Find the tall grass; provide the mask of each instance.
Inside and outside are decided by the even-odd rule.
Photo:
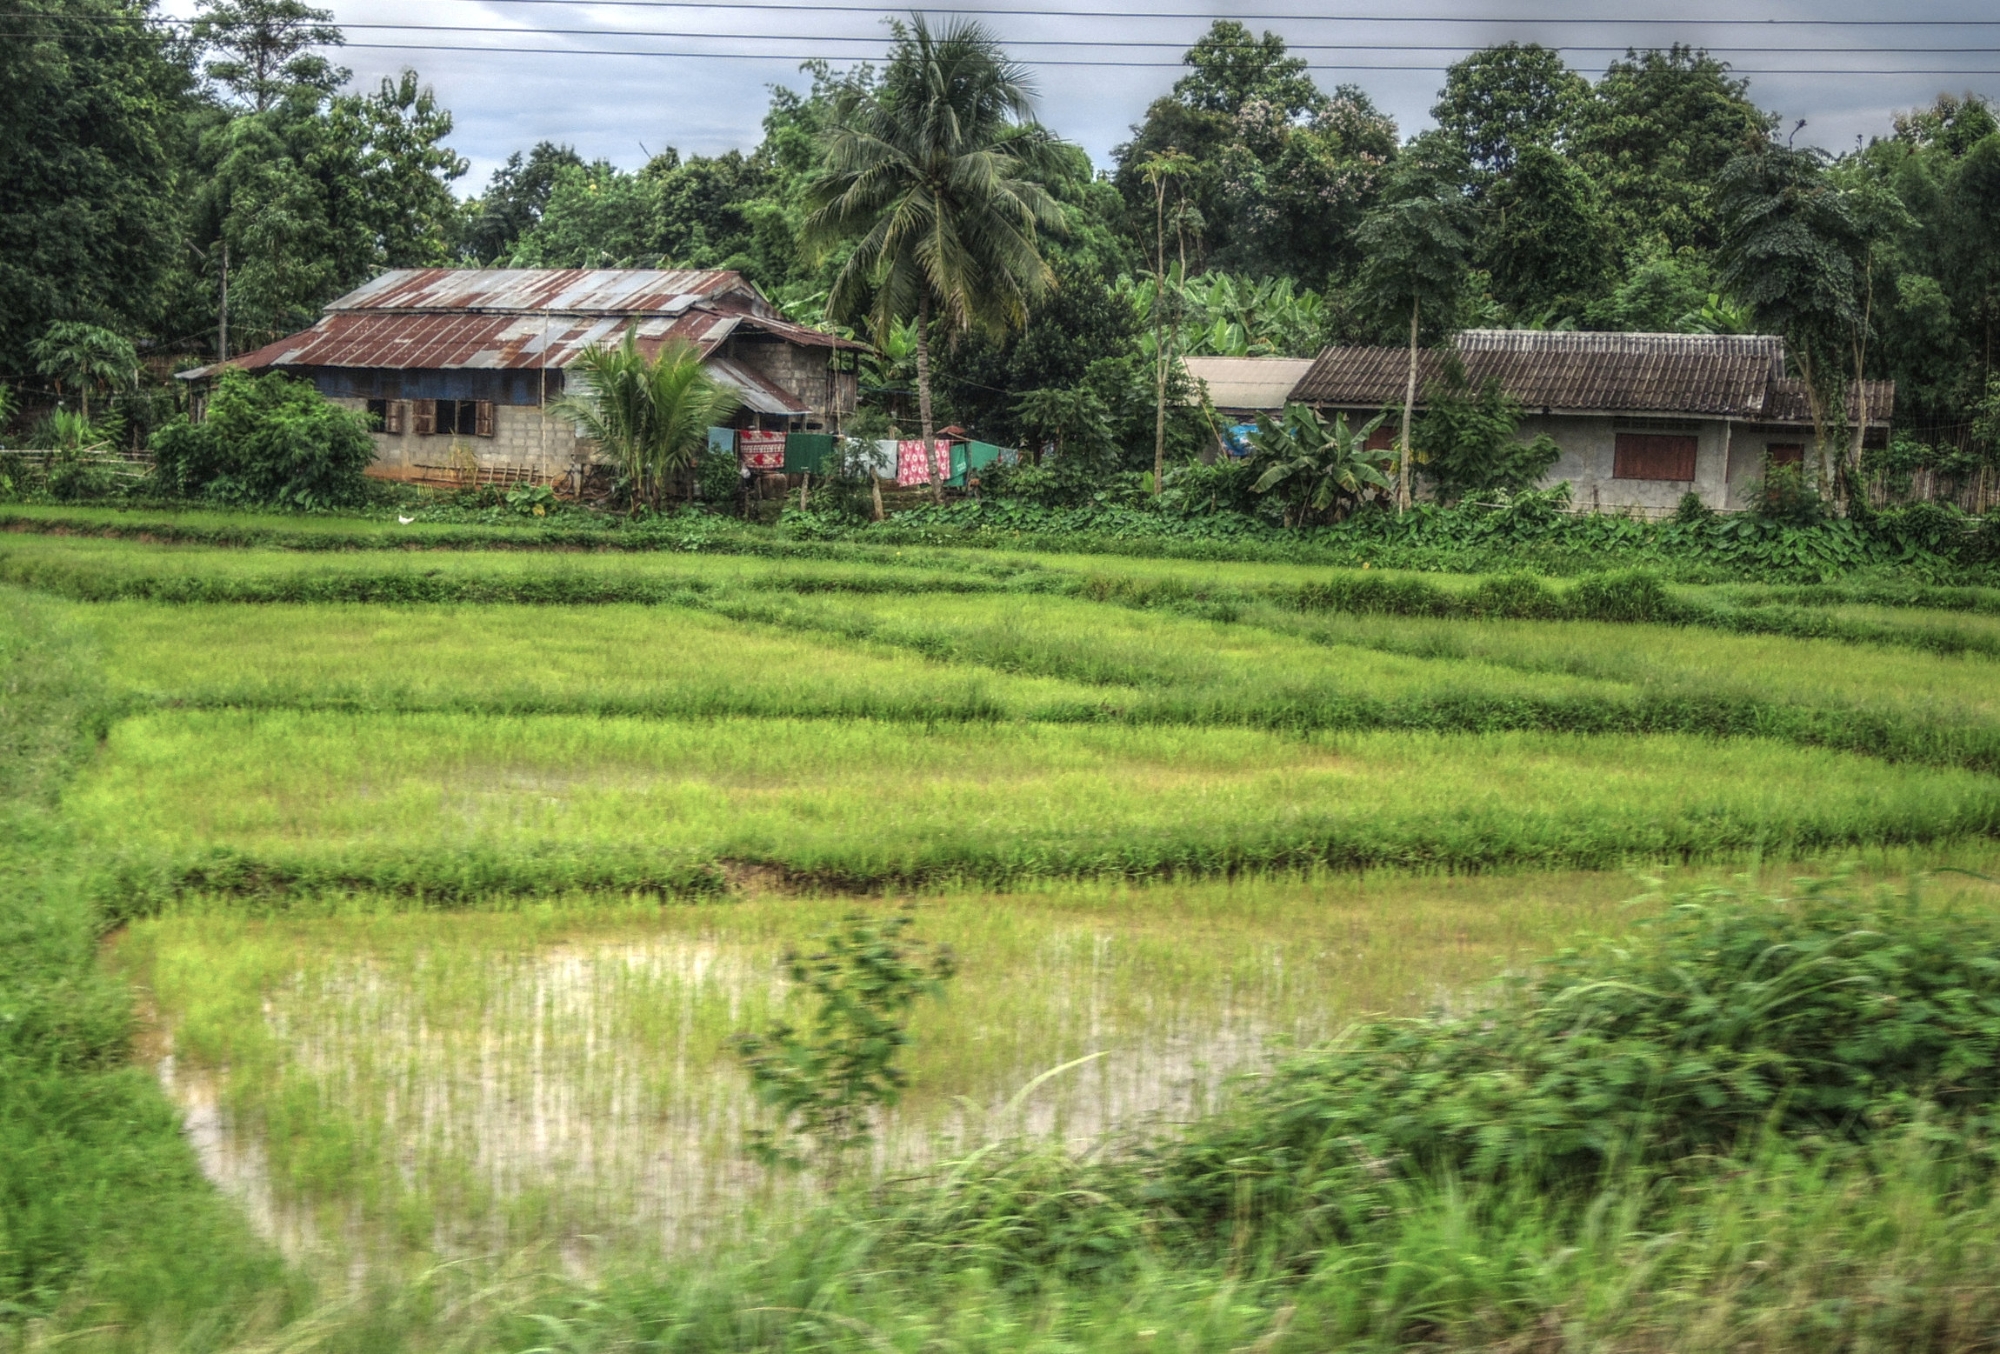
[[[102,973],[96,962],[101,921],[75,883],[74,835],[49,812],[55,794],[102,730],[107,711],[85,635],[39,601],[0,596],[0,1348],[56,1344],[84,1331],[98,1348],[123,1350],[223,1342],[255,1310],[268,1322],[285,1317],[301,1294],[243,1223],[201,1180],[175,1114],[149,1075],[129,1062],[133,1015],[126,986]]]
[[[630,887],[676,892],[717,887],[730,869],[751,864],[824,886],[871,888],[929,881],[1224,873],[1260,867],[1569,867],[1978,838],[2000,828],[2000,782],[1965,772],[1900,766],[1755,740],[1513,734],[1451,736],[1373,733],[1292,737],[1251,730],[1025,724],[916,726],[856,720],[642,721],[614,718],[163,712],[120,723],[101,758],[67,795],[66,810],[89,846],[108,905],[129,912],[191,890],[387,889],[446,902],[487,893]]]

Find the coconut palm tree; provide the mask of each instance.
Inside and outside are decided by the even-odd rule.
[[[706,442],[708,429],[728,418],[740,404],[737,396],[707,371],[695,346],[682,342],[665,344],[651,360],[639,351],[630,330],[619,347],[592,346],[580,354],[568,373],[582,387],[552,403],[549,414],[574,422],[581,436],[595,442],[617,461],[635,508],[643,501],[657,509],[666,483],[693,467]]]
[[[888,334],[899,319],[916,321],[916,373],[922,434],[927,450],[934,438],[930,343],[933,319],[955,334],[976,326],[997,332],[1020,324],[1053,279],[1038,247],[1038,231],[1063,229],[1058,205],[1037,180],[1057,171],[1060,142],[1033,119],[1033,93],[1023,70],[1007,59],[995,38],[977,22],[953,21],[934,31],[920,14],[895,27],[896,42],[881,82],[871,91],[850,91],[837,105],[825,136],[825,166],[809,187],[811,210],[802,230],[808,246],[823,253],[852,244],[829,292],[828,315],[843,322],[867,310],[871,332]],[[930,477],[934,496],[943,496],[933,464]]]

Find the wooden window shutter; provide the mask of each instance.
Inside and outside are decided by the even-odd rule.
[[[401,400],[391,400],[386,402],[383,431],[388,434],[399,435],[405,431],[407,418],[408,402]]]
[[[1767,445],[1767,456],[1769,465],[1803,465],[1805,448],[1803,443],[1782,443],[1774,442]]]
[[[1616,479],[1691,482],[1694,478],[1699,438],[1692,434],[1659,434],[1618,432],[1616,436],[1613,474]]]
[[[417,435],[433,435],[436,431],[436,416],[437,402],[433,400],[420,400],[413,402],[414,430]]]
[[[1363,447],[1368,451],[1377,451],[1392,450],[1398,446],[1400,434],[1400,425],[1393,427],[1384,425],[1369,435]]]
[[[475,405],[475,422],[474,435],[491,438],[494,434],[494,404],[489,401],[478,401]]]

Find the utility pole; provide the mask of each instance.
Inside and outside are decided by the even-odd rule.
[[[228,253],[226,240],[219,243],[220,253],[220,294],[217,343],[218,347],[218,361],[226,361],[229,356],[228,317]]]

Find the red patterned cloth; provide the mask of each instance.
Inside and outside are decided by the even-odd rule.
[[[783,468],[786,433],[780,431],[741,431],[737,438],[739,459],[743,467],[754,472],[780,472]]]
[[[930,484],[930,471],[925,467],[924,446],[920,438],[898,442],[898,459],[897,484],[902,487]],[[941,482],[949,480],[951,476],[950,450],[951,442],[941,439],[934,442],[934,451],[937,479]]]

